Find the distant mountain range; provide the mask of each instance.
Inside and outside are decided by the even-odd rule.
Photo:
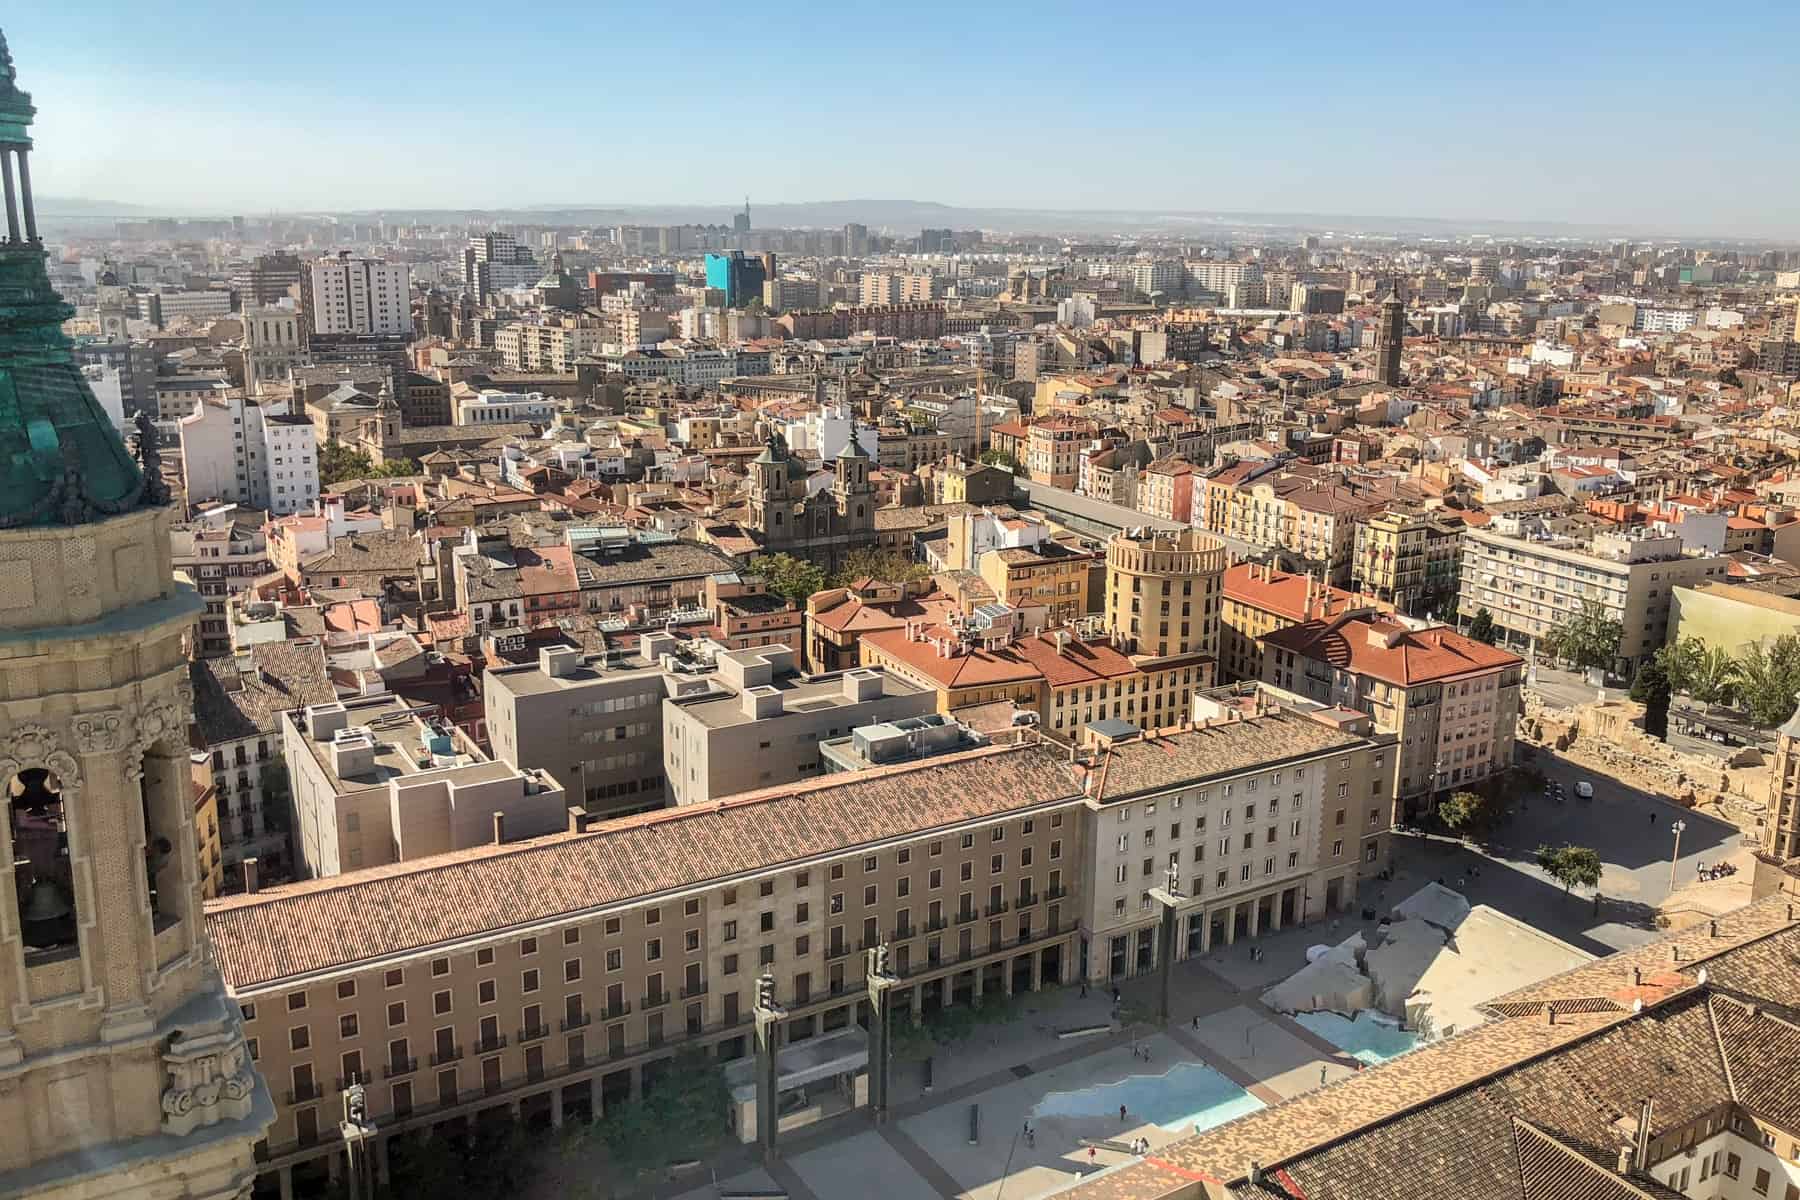
[[[1308,232],[1437,239],[1489,235],[1500,238],[1562,238],[1589,241],[1608,238],[1725,237],[1702,230],[1544,221],[1454,219],[1317,212],[1265,213],[1238,211],[1100,209],[978,208],[907,199],[861,199],[751,205],[752,222],[759,228],[836,228],[853,221],[889,233],[910,234],[924,228],[979,229],[996,232],[1055,234],[1158,234],[1197,237],[1294,236]],[[365,208],[334,211],[305,210],[289,215],[380,216],[389,220],[452,223],[495,221],[580,226],[619,224],[729,224],[741,207],[708,204],[569,204],[480,209]],[[155,216],[221,216],[230,214],[81,198],[48,196],[37,199],[41,217],[74,221]],[[1727,238],[1738,245],[1758,239]]]

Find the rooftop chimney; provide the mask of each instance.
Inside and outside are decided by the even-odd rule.
[[[260,884],[259,877],[259,864],[256,856],[247,857],[242,861],[244,886],[246,894],[254,894],[258,892]]]
[[[492,813],[493,831],[493,840],[495,845],[505,844],[505,814],[499,810]]]
[[[1616,1170],[1618,1175],[1625,1176],[1630,1175],[1633,1169],[1634,1157],[1634,1147],[1628,1144],[1620,1147],[1618,1153]]]
[[[570,833],[581,833],[585,831],[587,813],[584,808],[579,805],[570,805],[567,811],[568,824],[566,829]]]

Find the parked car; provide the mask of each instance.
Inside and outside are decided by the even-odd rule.
[[[1591,800],[1594,796],[1594,791],[1593,786],[1590,781],[1583,780],[1576,783],[1575,792],[1578,798],[1586,800]]]

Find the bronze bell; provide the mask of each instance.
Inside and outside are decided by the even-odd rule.
[[[26,923],[41,923],[61,920],[71,915],[73,908],[55,881],[46,877],[38,877],[31,886],[27,903],[20,919]]]

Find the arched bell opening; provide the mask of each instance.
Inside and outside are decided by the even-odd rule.
[[[69,957],[79,953],[77,901],[71,862],[63,782],[53,770],[37,767],[19,770],[6,781],[5,790],[17,909],[27,965]]]

